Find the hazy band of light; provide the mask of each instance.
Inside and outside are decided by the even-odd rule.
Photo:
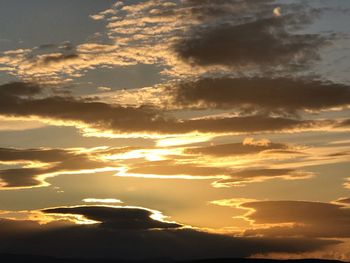
[[[82,200],[83,202],[88,203],[124,203],[121,200],[112,198],[99,199],[95,198],[86,198]]]

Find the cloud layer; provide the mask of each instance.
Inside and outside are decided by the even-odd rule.
[[[282,78],[233,78],[226,77],[222,78],[205,78],[190,82],[184,82],[174,86],[170,92],[174,98],[175,104],[179,104],[183,107],[197,107],[205,109],[209,108],[216,109],[226,109],[235,108],[242,111],[290,114],[294,114],[303,111],[320,111],[334,108],[349,107],[350,103],[350,87],[344,84],[340,84],[324,81],[310,79],[294,78],[290,78],[286,77]]]
[[[197,132],[202,133],[239,133],[272,132],[300,131],[324,129],[339,125],[338,121],[324,120],[304,120],[281,117],[271,117],[262,115],[240,116],[213,117],[190,119],[178,119],[171,115],[159,110],[145,106],[131,107],[109,104],[91,99],[75,98],[68,96],[43,96],[40,88],[24,83],[13,83],[0,86],[0,114],[4,116],[13,117],[21,117],[42,119],[58,125],[68,125],[83,129],[86,128],[103,132],[109,132],[117,134],[180,134]]]
[[[117,229],[125,230],[129,229],[134,230],[160,229],[175,228],[180,227],[181,225],[174,223],[159,221],[152,219],[151,216],[154,215],[151,211],[143,209],[137,208],[119,208],[115,207],[103,206],[83,206],[79,207],[68,207],[45,209],[41,211],[49,214],[75,214],[84,216],[88,219],[96,221],[100,223],[99,227]]]
[[[302,35],[292,34],[285,29],[287,27],[303,18],[289,17],[287,16],[282,18],[276,17],[259,19],[246,23],[238,24],[226,23],[207,27],[195,28],[188,38],[181,41],[176,47],[176,52],[184,59],[192,63],[203,66],[218,65],[223,65],[235,67],[260,66],[270,66],[303,65],[308,61],[317,58],[319,47],[325,44],[325,40],[317,35],[306,34]]]
[[[258,235],[280,237],[296,237],[321,238],[350,238],[349,228],[350,220],[350,208],[346,201],[342,203],[332,203],[305,201],[261,201],[243,202],[232,200],[219,200],[214,203],[225,206],[234,206],[248,210],[244,217],[247,221],[251,222],[251,227],[245,231],[245,236],[256,236]]]
[[[62,174],[81,173],[94,173],[100,171],[114,170],[112,163],[95,158],[98,151],[91,154],[91,153],[75,150],[53,149],[26,149],[0,148],[0,163],[16,166],[22,166],[19,168],[6,168],[0,170],[0,177],[3,188],[22,188],[40,186],[45,186],[49,185],[46,181],[47,178]]]
[[[62,224],[58,221],[40,225],[35,221],[0,219],[0,232],[5,234],[0,236],[0,252],[5,253],[38,254],[65,257],[107,257],[123,259],[165,258],[176,259],[193,259],[227,257],[246,257],[258,253],[281,252],[291,253],[315,251],[338,243],[337,241],[298,239],[248,238],[227,236],[203,232],[192,229],[171,229],[179,225],[166,223],[149,218],[150,211],[143,208],[83,207],[74,207],[70,208],[57,208],[44,210],[44,212],[63,213],[77,213],[95,219],[102,220],[101,224],[85,225]],[[152,230],[155,226],[159,230]]]
[[[141,64],[155,64],[167,67],[163,73],[174,76],[192,75],[209,71],[217,71],[216,66],[222,66],[237,69],[242,67],[249,71],[260,70],[264,71],[268,67],[273,67],[295,69],[304,68],[311,62],[319,58],[320,49],[330,42],[333,37],[320,33],[306,33],[301,30],[313,22],[322,11],[311,7],[306,3],[276,3],[272,1],[253,1],[248,3],[239,0],[229,1],[217,1],[213,4],[207,1],[165,1],[150,0],[131,3],[119,1],[108,9],[90,17],[95,20],[105,21],[107,32],[92,40],[74,46],[69,42],[48,44],[31,48],[5,51],[0,57],[0,62],[9,73],[20,76],[23,80],[54,84],[72,82],[74,78],[84,75],[87,70],[105,66],[110,67]],[[274,12],[277,7],[280,12],[278,17]]]

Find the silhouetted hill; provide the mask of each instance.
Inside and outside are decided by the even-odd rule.
[[[72,258],[57,258],[45,256],[27,255],[1,254],[0,255],[0,262],[21,263],[27,263],[31,262],[38,263],[343,263],[342,261],[332,260],[311,259],[291,260],[283,260],[261,259],[208,259],[196,260],[176,261],[165,259],[153,259],[133,261],[113,259],[94,259]]]

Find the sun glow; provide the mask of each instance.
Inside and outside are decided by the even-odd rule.
[[[112,155],[104,157],[107,160],[123,160],[138,159],[143,158],[149,161],[159,161],[168,159],[167,156],[172,155],[176,155],[180,153],[181,153],[181,149],[143,149],[139,150],[134,150],[124,153]]]

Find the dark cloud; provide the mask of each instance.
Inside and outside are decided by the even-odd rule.
[[[187,37],[180,40],[175,46],[175,52],[184,60],[190,63],[202,66],[223,65],[237,67],[256,66],[260,67],[273,66],[304,66],[308,61],[318,59],[318,50],[327,43],[325,38],[315,34],[296,34],[290,33],[289,27],[295,27],[296,25],[305,23],[305,17],[295,14],[282,17],[275,17],[261,18],[244,23],[237,24],[228,22],[196,27],[191,30]]]
[[[113,129],[118,127],[126,132],[140,131],[140,127],[144,127],[145,131],[153,122],[157,126],[166,125],[167,122],[151,109],[141,107],[137,108],[115,106],[100,102],[96,102],[86,99],[76,99],[72,97],[57,97],[33,98],[27,97],[25,98],[17,96],[18,92],[22,92],[27,96],[28,84],[23,84],[19,87],[18,83],[6,84],[0,87],[0,95],[4,95],[0,97],[0,114],[12,116],[23,116],[27,117],[36,116],[46,118],[59,120],[80,122],[98,128]],[[23,91],[14,92],[10,93],[8,91],[12,86],[21,88],[23,87]],[[36,89],[36,95],[40,95],[40,89]]]
[[[30,161],[51,162],[55,162],[72,157],[72,155],[69,151],[61,149],[47,149],[43,148],[35,149],[24,149],[4,148],[0,148],[0,160],[3,161]]]
[[[181,226],[180,224],[174,223],[159,221],[152,219],[151,217],[153,213],[148,210],[137,208],[122,208],[103,206],[83,206],[79,207],[66,207],[47,209],[42,210],[42,212],[50,214],[50,213],[59,214],[75,214],[82,215],[87,218],[96,221],[101,222],[99,227],[111,228],[116,229],[134,229],[138,230],[147,229],[157,229],[176,228]]]
[[[253,6],[256,6],[261,7],[274,2],[274,0],[252,0],[248,1],[242,0],[218,0],[214,2],[210,0],[182,0],[182,4],[186,6],[198,7],[211,8],[215,8],[223,6],[232,5],[236,7],[240,7],[242,6],[246,9],[248,9]]]
[[[44,65],[49,65],[63,62],[76,59],[80,57],[75,47],[71,42],[67,41],[60,43],[49,43],[41,45],[32,49],[27,55],[28,61],[34,65],[37,63]]]
[[[69,51],[74,49],[75,47],[71,42],[67,41],[59,44],[50,43],[46,44],[43,44],[37,47],[38,50],[60,50],[58,49]]]
[[[46,170],[47,169],[33,168],[19,168],[15,169],[10,169],[0,170],[0,177],[1,181],[3,184],[1,188],[8,188],[29,187],[38,186],[43,184],[43,182],[38,178],[41,174],[45,174]]]
[[[70,150],[56,149],[24,149],[0,148],[0,162],[20,163],[23,162],[40,162],[46,165],[45,166],[36,168],[27,168],[25,167],[0,170],[0,178],[3,184],[2,188],[11,188],[41,186],[47,184],[44,179],[46,175],[61,173],[62,174],[74,171],[94,169],[102,168],[113,165],[109,162],[98,160],[87,153],[81,153]]]
[[[288,113],[294,113],[301,110],[308,110],[317,111],[334,107],[345,107],[350,105],[350,87],[346,85],[317,80],[307,79],[283,78],[205,78],[190,82],[183,82],[176,85],[169,91],[175,102],[173,103],[186,107],[215,108],[225,109],[234,108],[249,111]]]
[[[40,62],[41,63],[45,65],[47,65],[62,62],[70,60],[74,60],[79,58],[79,55],[77,54],[71,53],[73,54],[64,54],[61,53],[57,54],[49,54],[44,56]]]
[[[37,98],[18,96],[18,93],[8,93],[8,88],[11,84],[0,86],[0,114],[5,116],[28,117],[34,116],[45,119],[61,121],[65,121],[69,125],[73,125],[77,127],[85,126],[104,131],[108,130],[115,133],[132,133],[177,134],[194,132],[211,133],[241,133],[264,132],[280,132],[287,131],[317,129],[336,124],[332,121],[316,121],[263,116],[259,115],[253,116],[214,118],[192,119],[183,120],[177,119],[158,110],[144,106],[136,107],[126,107],[99,102],[89,99],[85,99],[61,96],[38,98],[40,93],[37,94]],[[28,88],[27,85],[23,85],[25,92]],[[17,83],[13,84],[17,87]]]
[[[243,155],[260,153],[265,151],[278,150],[282,150],[279,152],[283,153],[283,150],[286,150],[290,148],[286,144],[278,143],[271,143],[269,142],[265,144],[259,144],[237,143],[231,143],[227,144],[215,145],[203,147],[199,147],[187,148],[184,153],[195,154],[199,154],[217,156]]]
[[[268,10],[271,15],[271,11],[275,5],[271,5],[275,1],[269,0],[253,0],[249,1],[237,0],[218,0],[214,2],[209,0],[204,0],[200,1],[196,0],[183,0],[182,3],[182,9],[188,10],[191,17],[199,20],[203,22],[214,19],[218,19],[228,17],[236,19],[239,14],[243,12],[245,15],[256,12],[264,10]]]
[[[27,96],[36,95],[40,93],[41,92],[41,88],[37,85],[31,84],[32,83],[16,82],[11,82],[13,83],[4,84],[0,86],[0,95],[5,99],[14,97],[19,96]]]
[[[61,210],[64,208],[51,209],[46,211],[60,212],[65,213],[69,212],[82,214],[86,216],[103,220],[110,227],[102,227],[104,223],[91,225],[56,224],[54,227],[52,223],[40,225],[32,221],[17,221],[6,219],[0,219],[0,233],[7,233],[0,236],[0,253],[6,253],[46,255],[64,257],[82,257],[86,258],[101,257],[108,257],[122,259],[147,259],[161,258],[174,259],[229,258],[247,257],[259,253],[280,252],[291,253],[317,251],[339,243],[339,241],[314,239],[294,238],[261,238],[235,237],[208,233],[191,229],[174,228],[159,221],[148,218],[150,211],[143,209],[135,210],[116,208],[114,212],[110,210],[97,210],[91,207],[87,209],[77,207],[70,210]],[[161,226],[156,230],[151,228]]]
[[[246,232],[247,235],[258,235],[260,234],[268,236],[296,236],[311,237],[334,238],[350,238],[350,210],[348,206],[337,204],[316,202],[300,201],[263,201],[259,202],[244,203],[242,207],[253,209],[253,211],[246,216],[253,221],[255,226],[264,225],[264,228],[248,230]],[[289,226],[280,226],[286,223],[292,224]],[[268,227],[265,227],[270,224],[273,224]]]

